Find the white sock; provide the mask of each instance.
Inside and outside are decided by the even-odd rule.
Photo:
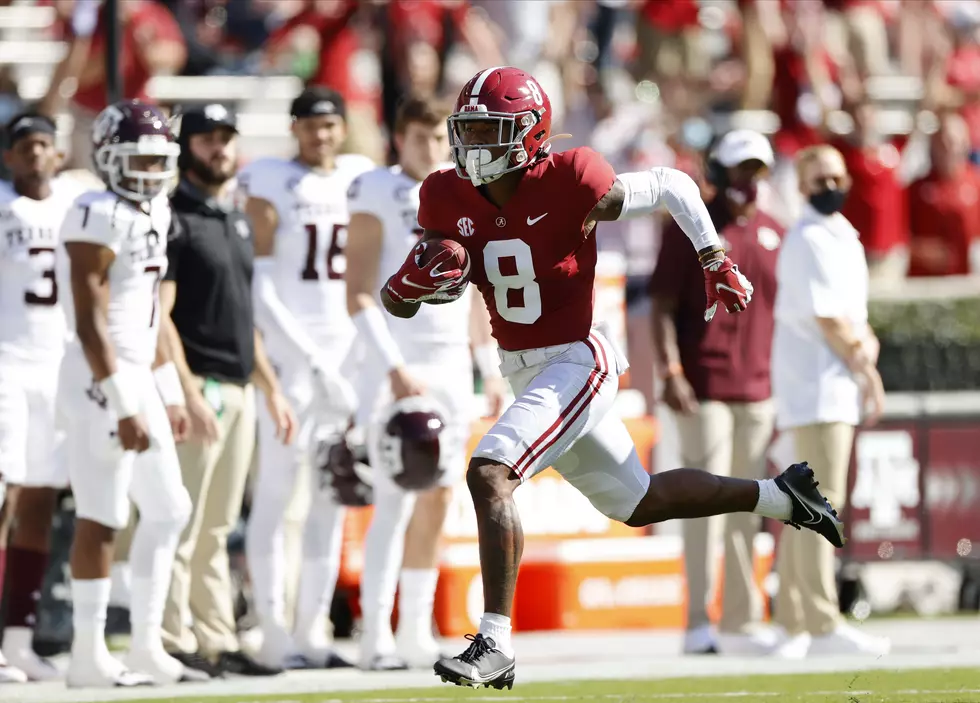
[[[514,652],[511,640],[511,619],[496,613],[484,613],[482,617],[478,633],[494,640],[497,649],[507,656],[514,657]]]
[[[140,519],[134,534],[130,554],[130,562],[132,570],[130,615],[132,626],[132,649],[154,650],[162,649],[161,628],[181,526],[175,523]]]
[[[128,562],[118,562],[112,564],[110,572],[111,587],[109,603],[112,606],[129,609],[131,605],[131,569]]]
[[[759,496],[757,504],[753,511],[756,514],[779,520],[788,520],[792,514],[792,503],[790,497],[777,486],[774,479],[766,479],[757,482],[759,486]]]
[[[109,577],[103,579],[83,580],[71,579],[71,589],[73,612],[73,625],[74,631],[71,656],[76,657],[80,655],[90,661],[98,661],[111,656],[105,641],[105,628],[111,585]]]
[[[399,634],[406,633],[415,636],[431,636],[435,594],[439,573],[438,569],[403,569],[400,576],[399,589]]]
[[[320,494],[314,497],[304,528],[303,545],[303,561],[297,594],[294,630],[294,637],[300,647],[321,646],[325,641],[325,625],[334,593],[340,565],[345,510]],[[315,629],[322,626],[320,632]]]

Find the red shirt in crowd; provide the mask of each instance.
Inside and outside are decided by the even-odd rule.
[[[956,49],[948,59],[946,80],[950,86],[966,93],[966,101],[962,108],[961,113],[969,128],[972,148],[980,150],[980,45],[966,45]]]
[[[672,0],[668,2],[663,0],[646,0],[641,10],[641,15],[654,27],[664,32],[674,32],[699,25],[698,19],[699,9],[697,0]]]
[[[127,0],[128,17],[123,25],[120,40],[120,67],[122,79],[123,96],[127,98],[147,100],[146,87],[151,77],[150,68],[143,63],[138,47],[154,41],[184,42],[180,28],[170,11],[159,3],[139,0]],[[88,85],[80,85],[73,98],[76,104],[97,113],[107,106],[106,82],[104,78]],[[105,13],[103,11],[91,40],[88,62],[104,62],[106,39]]]
[[[934,172],[913,183],[908,189],[908,202],[911,242],[910,276],[962,275],[970,273],[970,248],[980,244],[980,175],[974,167],[965,165],[959,173],[951,177],[941,177]]]
[[[733,221],[717,197],[709,207],[709,212],[727,250],[754,287],[752,303],[740,314],[717,314],[709,324],[704,321],[706,302],[703,272],[693,246],[681,229],[673,222],[665,229],[656,268],[651,279],[651,293],[656,296],[673,297],[678,301],[675,318],[680,359],[686,377],[698,399],[734,402],[755,402],[767,399],[771,396],[770,366],[776,287],[775,271],[779,244],[784,230],[775,220],[760,211],[740,221]]]
[[[897,172],[905,139],[898,139],[873,147],[861,148],[842,140],[837,140],[834,145],[840,150],[853,181],[852,187],[842,213],[858,232],[862,243],[869,254],[878,255],[886,253],[895,247],[908,244],[908,231],[904,189]]]

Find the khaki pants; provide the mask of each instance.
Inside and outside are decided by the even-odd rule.
[[[177,446],[183,480],[192,500],[192,515],[179,543],[163,624],[163,638],[166,649],[211,655],[238,649],[231,592],[227,538],[240,516],[242,501],[255,444],[256,413],[254,387],[222,383],[221,396],[224,410],[219,420],[220,438],[209,447],[198,441],[185,442]],[[199,387],[203,387],[204,379],[197,379]],[[188,625],[193,617],[193,633]]]
[[[707,604],[712,595],[718,543],[723,529],[725,546],[723,615],[720,628],[724,632],[739,632],[763,618],[763,600],[755,582],[753,564],[753,540],[760,527],[759,517],[750,513],[736,513],[731,515],[682,521],[688,591],[688,630],[709,624]],[[680,441],[681,458],[685,466],[704,469],[718,475],[757,480],[765,477],[766,452],[771,440],[774,426],[774,410],[771,400],[754,403],[727,403],[716,401],[702,401],[697,413],[691,416],[676,415]]]
[[[841,622],[836,581],[835,548],[817,533],[807,530],[783,529],[777,551],[777,570],[780,586],[773,619],[791,635],[807,632],[814,636],[829,634]],[[845,423],[823,423],[799,427],[792,430],[796,456],[808,462],[814,469],[822,493],[838,511],[845,505],[848,470],[855,428]]]

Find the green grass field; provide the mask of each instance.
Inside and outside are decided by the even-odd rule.
[[[597,701],[631,703],[666,701],[677,703],[731,703],[735,701],[774,703],[980,703],[980,669],[927,669],[910,671],[877,671],[787,676],[716,677],[655,680],[586,681],[565,683],[517,683],[513,691],[499,692],[488,689],[475,690],[449,686],[432,688],[304,694],[216,697],[194,697],[194,703],[336,703],[343,702],[378,703],[435,703],[470,700],[489,701]],[[158,702],[188,703],[189,698],[158,698]]]

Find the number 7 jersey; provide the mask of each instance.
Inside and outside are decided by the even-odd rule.
[[[345,275],[346,271],[345,251],[348,225],[347,192],[353,180],[376,165],[369,159],[359,155],[341,155],[336,158],[334,170],[327,172],[313,170],[294,160],[267,158],[251,162],[238,176],[239,185],[244,194],[267,201],[275,207],[279,220],[274,242],[274,283],[280,299],[303,327],[321,347],[340,337],[352,337],[354,331],[347,312]]]
[[[610,165],[596,152],[585,147],[549,155],[527,168],[513,197],[500,209],[467,180],[461,179],[454,170],[440,171],[426,178],[420,192],[419,223],[422,227],[463,244],[471,260],[471,279],[484,297],[490,313],[494,338],[502,349],[513,351],[564,344],[587,339],[592,323],[595,268],[598,255],[593,231],[586,231],[586,219],[602,197],[610,190],[617,176]]]

